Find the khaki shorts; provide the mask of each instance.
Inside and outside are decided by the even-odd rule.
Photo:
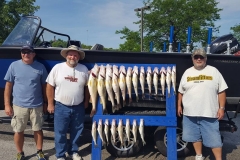
[[[25,108],[14,105],[13,104],[13,108],[14,114],[11,121],[11,125],[12,127],[14,132],[23,132],[26,128],[29,119],[33,131],[37,131],[42,130],[43,122],[44,124],[43,113],[43,106],[35,108]]]

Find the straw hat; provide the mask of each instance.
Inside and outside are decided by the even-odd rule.
[[[68,51],[72,50],[73,51],[77,51],[78,52],[80,56],[80,60],[83,60],[85,57],[85,52],[81,50],[78,49],[80,48],[74,45],[71,45],[67,48],[65,48],[61,50],[60,54],[65,58],[66,58],[67,54]]]

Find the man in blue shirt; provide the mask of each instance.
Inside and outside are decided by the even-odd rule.
[[[21,55],[22,59],[11,63],[6,74],[4,79],[6,82],[4,94],[4,98],[5,112],[8,116],[12,116],[11,125],[15,133],[14,136],[14,141],[16,146],[17,152],[17,156],[16,160],[21,160],[25,159],[23,150],[24,140],[24,131],[26,128],[28,120],[30,120],[32,129],[34,132],[34,138],[36,143],[37,153],[36,155],[39,160],[45,160],[44,155],[42,151],[43,141],[43,137],[42,126],[44,121],[43,118],[43,111],[46,111],[47,105],[43,102],[47,102],[45,92],[47,73],[46,69],[44,65],[34,60],[35,54],[33,46],[26,45],[21,47]],[[12,92],[13,99],[12,106],[10,101],[11,97]]]

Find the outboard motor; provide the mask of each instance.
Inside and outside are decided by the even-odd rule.
[[[91,50],[103,50],[104,48],[104,46],[100,44],[94,44],[96,45],[92,46]]]
[[[224,35],[214,40],[210,45],[210,53],[213,54],[233,54],[238,51],[240,50],[240,45],[236,38],[231,34],[226,34],[228,35]]]
[[[71,45],[73,45],[77,46],[81,48],[81,42],[76,40],[72,40],[68,41],[68,46],[67,47]]]

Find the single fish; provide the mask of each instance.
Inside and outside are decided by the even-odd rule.
[[[151,98],[152,92],[152,82],[153,84],[152,79],[152,71],[151,67],[147,67],[147,78],[146,78],[148,86],[149,94],[149,100]]]
[[[140,119],[139,130],[140,136],[142,140],[143,144],[143,147],[146,143],[144,139],[144,120],[142,119]]]
[[[94,143],[95,147],[97,146],[97,132],[96,125],[96,121],[94,121],[92,125],[92,131],[91,132]]]
[[[123,136],[123,124],[122,119],[119,119],[118,127],[118,131],[119,139],[121,143],[121,147],[123,147],[124,143]]]
[[[106,144],[106,143],[103,138],[103,131],[102,126],[103,128],[102,119],[99,119],[97,130],[101,140],[102,140],[102,145]]]
[[[142,99],[145,99],[145,71],[143,66],[141,66],[140,69],[140,75],[139,79],[141,87],[142,93]]]
[[[125,129],[126,135],[128,142],[128,146],[130,143],[130,129],[131,131],[130,126],[130,120],[128,119],[126,119],[126,125]]]
[[[107,113],[106,102],[106,85],[105,81],[106,75],[106,67],[102,65],[101,64],[100,69],[98,76],[97,90],[100,97],[101,102],[103,107],[103,114],[107,114],[108,112]]]
[[[132,67],[128,67],[127,71],[126,80],[126,84],[128,92],[129,98],[129,104],[133,103],[132,102],[132,90],[131,92],[132,86]]]
[[[158,67],[155,67],[153,71],[153,83],[156,97],[157,100],[158,92],[158,79],[159,71]]]
[[[112,119],[111,129],[110,129],[113,140],[114,144],[116,144],[116,120],[114,119]]]
[[[119,86],[122,94],[123,102],[123,106],[127,105],[126,104],[126,71],[125,66],[120,66],[119,73]]]
[[[171,77],[173,90],[174,90],[174,94],[176,94],[176,66],[173,66],[172,69],[172,73]]]
[[[115,98],[117,101],[117,106],[116,108],[117,110],[121,108],[120,97],[120,90],[118,80],[119,76],[118,67],[119,66],[113,65],[113,73],[112,84],[113,90],[115,94]]]
[[[167,69],[166,81],[168,92],[168,97],[170,97],[170,93],[171,83],[171,76],[172,70],[171,72],[171,67],[168,66]]]
[[[106,78],[105,82],[107,94],[108,94],[108,98],[111,102],[112,104],[112,111],[114,114],[116,107],[114,100],[114,94],[112,86],[112,79],[113,75],[112,66],[108,64],[106,66]]]
[[[138,66],[134,66],[133,69],[132,80],[134,91],[136,95],[136,101],[138,102],[139,99],[138,94]]]
[[[107,143],[108,146],[109,142],[109,138],[108,140],[109,136],[108,138],[109,130],[109,121],[110,120],[106,119],[104,125],[104,131]]]
[[[165,85],[166,75],[166,71],[164,67],[161,67],[160,74],[161,75],[160,80],[161,88],[163,97],[165,94]]]
[[[137,139],[137,133],[138,129],[137,124],[137,122],[134,118],[133,122],[132,131],[134,139],[134,143],[136,143]]]
[[[92,109],[90,115],[90,117],[93,117],[96,112],[97,98],[97,79],[99,71],[99,67],[96,63],[92,69],[91,69],[88,81],[88,86],[90,97],[91,95]]]

